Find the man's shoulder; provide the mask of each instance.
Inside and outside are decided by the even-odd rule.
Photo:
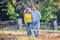
[[[37,11],[35,12],[39,13],[41,12]]]

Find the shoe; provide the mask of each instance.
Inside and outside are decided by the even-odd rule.
[[[33,35],[31,35],[30,38],[30,40],[35,40],[35,36]]]

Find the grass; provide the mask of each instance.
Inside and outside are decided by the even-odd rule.
[[[12,30],[14,31],[10,30],[0,30],[0,34],[7,34],[18,35],[23,34],[27,34],[26,30]],[[43,33],[41,32],[46,33],[60,33],[60,30],[40,30],[40,33]],[[33,30],[32,31],[33,33]]]
[[[40,32],[54,32],[52,33],[60,32],[60,30],[40,30]],[[22,32],[26,32],[26,30],[0,30],[1,31],[9,31],[18,32],[16,31]],[[33,33],[33,30],[32,31]]]
[[[59,32],[60,32],[60,30],[40,30],[40,32],[56,32],[54,33]]]

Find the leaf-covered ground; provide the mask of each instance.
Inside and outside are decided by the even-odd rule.
[[[27,32],[20,32],[16,31],[18,32],[6,31],[0,31],[0,40],[29,40],[29,38],[26,33]],[[41,32],[39,36],[35,38],[33,35],[30,40],[60,40],[60,33],[58,32],[53,33],[49,32],[50,33],[42,32]]]

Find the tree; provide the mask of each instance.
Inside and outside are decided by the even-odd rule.
[[[9,19],[15,19],[20,15],[16,13],[15,14],[15,9],[14,8],[10,2],[7,3],[8,10],[7,11],[7,15],[9,15]]]
[[[56,7],[53,3],[53,0],[46,0],[46,1],[38,6],[38,10],[41,12],[42,16],[42,20],[45,21],[49,21],[58,17],[53,13],[56,11]]]

